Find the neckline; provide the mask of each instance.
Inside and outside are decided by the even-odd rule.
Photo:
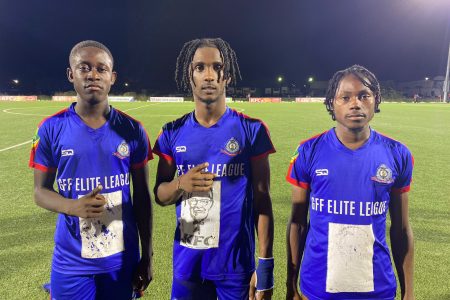
[[[206,127],[204,126],[199,123],[195,116],[195,110],[191,112],[190,121],[192,122],[193,126],[198,128],[202,128],[206,130],[214,128],[221,127],[229,115],[230,113],[230,109],[227,105],[226,108],[226,109],[222,116],[221,116],[215,124],[209,127]]]
[[[353,155],[358,155],[356,154],[362,153],[371,145],[375,137],[375,132],[371,127],[370,130],[370,135],[366,142],[365,143],[361,145],[361,146],[354,150],[347,147],[341,142],[337,136],[335,127],[334,127],[330,130],[331,132],[332,140],[337,148],[342,151]]]
[[[105,129],[109,127],[109,123],[112,117],[115,110],[112,106],[110,106],[110,110],[106,118],[106,120],[104,124],[98,128],[93,128],[86,124],[77,113],[75,109],[76,102],[73,102],[69,108],[70,112],[74,115],[74,119],[76,123],[82,127],[84,127],[89,132],[98,133],[102,133]]]

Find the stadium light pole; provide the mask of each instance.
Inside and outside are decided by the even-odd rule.
[[[312,76],[308,78],[308,83],[310,83],[314,82],[314,78]]]
[[[14,79],[12,80],[13,84],[17,86],[20,82],[18,79]]]
[[[448,102],[449,84],[449,80],[450,62],[450,42],[449,44],[448,59],[447,63],[445,81],[444,80],[443,91],[444,95],[443,99],[443,102],[446,103]]]

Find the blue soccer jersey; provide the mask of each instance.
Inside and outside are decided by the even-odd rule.
[[[127,115],[111,107],[108,119],[102,127],[93,129],[86,125],[77,114],[74,109],[76,102],[69,107],[43,120],[39,125],[33,144],[29,165],[33,168],[46,172],[57,172],[56,183],[60,194],[65,198],[77,199],[89,193],[98,185],[104,186],[101,194],[107,199],[106,210],[100,218],[84,218],[62,214],[58,215],[55,234],[55,246],[52,267],[56,272],[67,274],[94,274],[117,270],[125,263],[136,263],[139,258],[139,241],[137,227],[133,212],[130,188],[130,169],[144,167],[148,160],[152,158],[151,148],[147,134],[141,124]]]
[[[294,185],[310,190],[309,207],[310,218],[306,244],[300,272],[301,290],[310,300],[323,299],[394,299],[396,292],[396,281],[385,236],[386,226],[386,216],[389,205],[391,192],[403,193],[409,191],[413,166],[413,158],[408,149],[400,143],[371,130],[370,137],[364,145],[355,150],[348,149],[339,141],[333,129],[301,143],[296,154],[292,159],[286,179]]]
[[[176,204],[177,225],[173,253],[174,276],[178,278],[203,278],[211,280],[236,279],[248,276],[255,268],[254,258],[255,244],[251,161],[275,152],[267,129],[261,121],[250,118],[228,107],[225,113],[216,124],[208,128],[201,126],[196,120],[193,112],[165,125],[155,144],[154,151],[160,158],[172,161],[176,164],[178,177],[202,162],[209,162],[207,171],[217,174],[212,191],[205,193],[185,193]]]

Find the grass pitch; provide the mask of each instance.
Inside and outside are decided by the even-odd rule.
[[[415,287],[416,299],[450,299],[450,186],[449,182],[450,150],[450,105],[440,104],[416,104],[382,103],[380,114],[376,114],[371,124],[373,128],[406,144],[413,153],[415,160],[414,180],[410,194],[410,216],[415,238]],[[39,122],[42,118],[68,106],[68,103],[56,103],[44,101],[35,103],[15,102],[0,102],[0,266],[0,299],[49,299],[41,289],[41,284],[49,280],[50,264],[53,245],[53,236],[56,214],[43,210],[35,205],[32,197],[33,173],[28,164],[31,139]],[[276,261],[274,299],[285,299],[285,230],[290,208],[290,185],[284,180],[290,158],[300,141],[335,126],[322,104],[310,103],[255,104],[245,103],[233,103],[229,105],[251,116],[264,120],[268,126],[277,152],[270,156],[271,170],[271,191],[275,220],[275,235],[274,254]],[[154,279],[146,293],[144,299],[169,299],[171,286],[172,252],[172,241],[175,224],[174,207],[160,207],[154,204]],[[113,105],[141,121],[146,128],[153,143],[162,125],[193,109],[193,103],[162,104],[138,102],[134,103],[113,103]],[[153,188],[157,158],[150,163],[152,188]]]

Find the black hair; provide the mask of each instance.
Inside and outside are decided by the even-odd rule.
[[[175,74],[175,81],[179,90],[189,92],[191,91],[191,87],[190,83],[192,74],[191,64],[195,53],[198,48],[210,47],[218,49],[219,52],[224,65],[223,68],[223,80],[231,79],[230,83],[234,85],[236,84],[238,78],[242,79],[237,60],[237,57],[235,52],[228,43],[220,38],[203,38],[201,39],[195,39],[185,43],[182,48],[177,58]],[[219,74],[218,81],[220,81],[220,72]]]
[[[78,43],[73,47],[70,53],[69,58],[69,64],[70,66],[70,62],[75,55],[80,49],[88,47],[94,47],[102,50],[106,52],[110,58],[113,66],[114,64],[114,60],[112,54],[108,48],[103,44],[99,42],[92,40],[86,40]]]
[[[375,75],[363,66],[358,65],[354,65],[344,70],[337,71],[329,82],[328,88],[326,93],[326,97],[324,101],[327,110],[331,115],[333,120],[335,120],[334,110],[333,105],[333,101],[336,95],[337,90],[340,83],[342,79],[346,76],[351,74],[358,78],[361,82],[373,92],[375,99],[375,113],[380,113],[379,105],[382,99],[381,98],[380,85]]]

